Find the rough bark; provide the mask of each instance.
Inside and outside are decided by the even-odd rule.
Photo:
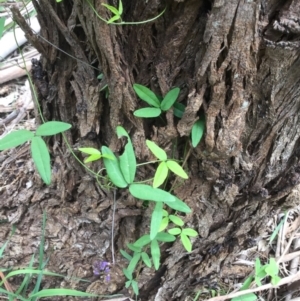
[[[205,286],[210,287],[226,278],[243,277],[231,264],[235,253],[251,244],[272,211],[285,202],[285,197],[300,180],[299,151],[299,73],[300,3],[296,0],[285,1],[271,0],[228,1],[220,0],[153,1],[123,0],[125,21],[137,21],[151,18],[166,8],[164,15],[156,21],[142,25],[109,26],[99,20],[87,1],[74,0],[57,3],[47,0],[34,1],[42,29],[40,39],[28,31],[28,37],[42,54],[41,67],[45,75],[34,80],[46,118],[71,122],[74,128],[68,138],[71,145],[106,145],[118,152],[122,146],[113,131],[120,123],[130,132],[139,161],[150,158],[144,143],[146,138],[151,138],[170,152],[176,138],[177,144],[176,157],[182,159],[184,146],[193,124],[200,114],[205,114],[206,122],[205,138],[197,148],[192,150],[187,165],[191,178],[174,192],[194,210],[184,218],[188,225],[195,228],[200,235],[193,243],[193,253],[187,254],[178,242],[163,249],[163,267],[157,272],[147,269],[140,270],[139,278],[142,300],[176,300],[183,300]],[[86,176],[80,166],[68,154],[64,145],[53,144],[53,185],[46,190],[41,187],[35,191],[26,191],[26,201],[31,203],[23,211],[47,209],[49,217],[49,245],[56,248],[52,256],[60,262],[54,265],[62,272],[79,277],[91,276],[91,263],[98,258],[110,259],[110,243],[112,194],[98,188],[93,179]],[[117,202],[114,240],[118,259],[110,284],[106,286],[98,279],[88,289],[96,293],[118,292],[125,286],[120,268],[125,264],[117,251],[147,231],[150,210],[144,210],[124,192],[119,192]],[[142,105],[132,90],[133,83],[144,84],[162,96],[173,87],[181,87],[180,101],[188,106],[181,121],[174,118],[172,112],[167,113],[165,127],[155,120],[147,121],[136,118],[131,113]],[[106,11],[99,1],[89,1],[101,16],[106,16]],[[17,200],[7,196],[6,207],[25,202],[19,195]],[[101,88],[108,84],[109,95],[107,100]],[[96,79],[101,72],[104,76],[100,82]],[[70,253],[65,260],[65,247]]]

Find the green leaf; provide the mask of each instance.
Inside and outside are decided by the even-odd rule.
[[[172,228],[168,230],[168,233],[172,235],[179,235],[182,231],[180,228],[176,227],[174,228]]]
[[[142,118],[151,118],[158,117],[161,113],[161,109],[157,108],[141,108],[143,109],[139,109],[135,111],[134,112],[134,116]]]
[[[157,202],[151,216],[150,233],[150,239],[153,240],[156,236],[159,230],[159,229],[162,219],[163,202]]]
[[[90,156],[84,159],[84,163],[86,163],[90,162],[95,161],[101,158],[102,156],[100,151],[94,148],[79,148],[80,151],[86,154],[89,154]]]
[[[119,15],[119,13],[118,9],[113,6],[103,3],[102,4],[102,5],[112,12],[114,15]]]
[[[120,126],[117,126],[116,132],[117,131],[118,138],[125,136],[127,139],[127,143],[124,150],[123,154],[119,157],[121,171],[126,182],[131,184],[134,180],[136,172],[136,159],[132,143],[130,138],[128,134],[124,128]]]
[[[128,288],[130,287],[132,280],[129,280],[125,282],[125,287]]]
[[[182,230],[182,233],[188,236],[195,237],[199,236],[198,235],[197,231],[193,230],[195,229],[188,228],[186,228]]]
[[[5,26],[5,22],[6,18],[5,17],[1,17],[0,20],[0,40],[2,37],[4,32]]]
[[[101,152],[97,149],[90,147],[86,147],[88,148],[78,148],[79,150],[80,151],[86,154],[91,155],[100,155],[101,157]]]
[[[135,268],[141,257],[141,253],[134,253],[133,257],[129,264],[128,268],[127,268],[130,273],[132,274],[135,269]]]
[[[61,288],[57,288],[55,289],[44,289],[40,291],[33,294],[30,294],[29,297],[31,299],[36,298],[40,298],[58,296],[68,296],[87,297],[97,297],[97,295],[95,294],[87,293],[80,291],[69,289]]]
[[[181,118],[182,118],[183,115],[185,110],[185,106],[181,103],[176,102],[173,106],[173,113],[176,117]]]
[[[187,252],[191,252],[192,250],[192,245],[190,240],[188,236],[187,236],[182,233],[181,232],[180,239],[181,237],[181,241],[184,247],[187,251]]]
[[[66,123],[58,121],[49,121],[39,126],[36,131],[36,135],[41,136],[49,136],[57,134],[65,131],[71,128],[71,124]]]
[[[202,118],[201,119],[195,122],[192,128],[191,138],[192,142],[192,146],[195,147],[197,146],[201,139],[203,135],[205,128],[205,120],[206,119]]]
[[[131,283],[132,288],[136,296],[140,295],[139,294],[139,291],[138,284],[135,280],[132,280]]]
[[[151,241],[151,254],[154,265],[154,267],[157,271],[160,265],[160,250],[158,242],[156,239],[155,239]]]
[[[146,234],[148,235],[144,235],[137,240],[133,245],[137,247],[141,248],[146,245],[150,243],[151,242],[150,235]]]
[[[103,155],[103,160],[108,176],[111,182],[116,186],[120,188],[124,188],[128,185],[124,178],[119,165],[119,161],[112,151],[107,147],[106,146],[102,146],[101,150]],[[113,160],[109,159],[105,157],[107,155],[113,158]]]
[[[245,290],[249,288],[254,278],[253,276],[249,276],[244,282],[241,288],[239,289],[241,290]]]
[[[152,267],[151,261],[147,253],[143,252],[142,253],[142,259],[146,266],[150,268],[151,268],[151,265]]]
[[[191,210],[189,206],[187,205],[182,201],[176,197],[175,198],[175,202],[169,203],[168,201],[167,205],[171,208],[178,211],[186,213],[191,213]]]
[[[129,243],[128,242],[127,246],[129,249],[135,252],[141,252],[141,247],[137,245]]]
[[[258,273],[259,273],[259,272],[261,268],[261,263],[259,258],[257,257],[255,261],[255,272]]]
[[[99,160],[101,157],[101,155],[92,155],[84,159],[84,163],[89,163],[90,162]]]
[[[168,233],[163,232],[159,232],[156,237],[156,240],[163,242],[172,242],[176,240],[176,237],[175,236]]]
[[[33,160],[41,177],[48,186],[51,182],[51,172],[50,157],[48,149],[44,141],[41,137],[33,137],[31,143],[31,152]]]
[[[119,0],[119,5],[118,12],[120,16],[122,15],[123,11],[123,7],[122,0]]]
[[[128,254],[125,250],[121,249],[120,248],[120,252],[124,258],[125,258],[129,261],[133,260],[132,259],[132,256]]]
[[[126,278],[130,280],[132,280],[132,273],[129,272],[128,269],[123,269],[123,272]]]
[[[285,215],[275,229],[269,239],[269,245],[271,245],[273,241],[276,237],[279,231],[283,225],[285,221],[287,213],[285,213]]]
[[[168,217],[169,215],[168,211],[164,209],[163,210],[163,215],[164,217]]]
[[[148,147],[154,155],[157,158],[162,161],[166,161],[167,159],[167,155],[165,151],[161,148],[158,146],[153,142],[149,140],[146,140],[146,143]]]
[[[150,105],[157,108],[160,108],[161,105],[159,100],[157,96],[149,89],[146,87],[142,85],[136,84],[134,84],[133,87],[134,90],[139,97],[144,101]]]
[[[175,88],[171,90],[166,94],[166,95],[163,100],[161,104],[161,109],[164,111],[166,111],[170,109],[175,102],[178,97],[179,93],[180,93],[180,89],[179,88]]]
[[[248,293],[250,294],[247,294],[237,297],[232,298],[231,301],[255,301],[257,300],[257,296],[253,293]]]
[[[168,227],[169,221],[169,217],[164,217],[161,222],[159,229],[159,233],[160,232],[164,230]]]
[[[179,217],[174,215],[169,215],[169,218],[175,225],[182,226],[184,225],[184,221]]]
[[[184,179],[188,179],[188,176],[181,166],[175,161],[171,160],[168,160],[166,163],[168,168],[175,174]]]
[[[160,163],[155,173],[154,179],[153,182],[153,187],[156,188],[163,184],[163,183],[167,177],[168,173],[168,168],[166,162],[165,163],[164,161]]]
[[[272,285],[276,286],[280,281],[282,279],[277,275],[274,276],[273,275],[271,281]]]
[[[120,18],[120,16],[118,15],[116,15],[112,17],[107,21],[107,24],[110,24],[114,22],[115,21],[119,20]]]
[[[274,258],[270,258],[269,263],[269,265],[268,263],[265,269],[265,272],[269,275],[273,277],[274,276],[278,275],[279,270],[278,265]]]
[[[135,197],[139,199],[144,200],[167,203],[168,205],[176,201],[176,197],[167,192],[163,190],[158,188],[154,188],[148,185],[144,184],[130,184],[129,189],[130,193]]]
[[[257,276],[256,275],[254,279],[257,286],[262,286],[261,278]]]
[[[30,131],[26,130],[19,130],[8,133],[4,138],[0,139],[0,151],[12,148],[20,145],[30,140],[34,137],[34,133]]]
[[[261,267],[259,271],[255,271],[255,276],[260,278],[261,279],[265,278],[267,275],[267,273],[265,271],[266,265],[265,265]]]

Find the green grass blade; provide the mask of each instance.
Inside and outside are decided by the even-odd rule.
[[[6,18],[5,17],[1,17],[0,20],[0,40],[2,37],[4,32],[5,26],[5,22]]]
[[[70,289],[58,288],[56,289],[45,289],[38,292],[30,295],[30,298],[40,298],[58,296],[68,296],[87,297],[98,297],[98,295],[79,291]]]
[[[48,261],[44,262],[44,250],[45,240],[45,236],[46,218],[47,220],[46,214],[47,213],[43,212],[42,229],[40,246],[39,247],[39,270],[41,270],[41,271],[36,280],[35,286],[33,290],[32,294],[36,293],[40,291],[41,281],[42,283],[44,269]],[[37,297],[33,297],[31,301],[36,301],[37,299]]]
[[[0,293],[5,295],[9,296],[10,300],[15,300],[28,301],[28,299],[14,293],[8,291],[4,289],[0,288]]]
[[[6,241],[0,249],[0,258],[2,258],[3,254],[3,253],[5,250],[8,243],[8,241]]]
[[[16,294],[21,294],[25,295],[28,287],[30,283],[31,279],[31,274],[26,274],[20,286],[16,292]],[[28,267],[28,269],[32,269],[33,267],[35,255],[33,254],[30,260]]]
[[[269,239],[269,245],[272,244],[273,241],[276,237],[279,231],[283,225],[286,219],[287,213],[286,211],[285,215],[275,229]]]
[[[43,212],[42,227],[41,240],[39,248],[39,269],[42,269],[43,267],[44,254],[45,238],[45,232],[47,216],[45,211]]]

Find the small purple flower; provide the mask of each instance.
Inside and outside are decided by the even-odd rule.
[[[110,280],[110,263],[105,261],[98,261],[93,264],[93,271],[94,275],[99,276],[99,275],[104,273],[105,274],[105,278],[108,283]]]

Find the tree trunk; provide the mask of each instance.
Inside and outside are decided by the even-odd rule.
[[[201,289],[231,277],[244,278],[231,265],[237,252],[248,247],[259,234],[268,217],[283,203],[293,187],[300,182],[299,149],[299,84],[300,62],[299,49],[300,27],[300,3],[296,0],[283,1],[275,0],[214,0],[188,0],[158,1],[124,0],[123,21],[135,22],[153,18],[166,8],[165,13],[155,21],[139,25],[108,25],[97,17],[96,12],[107,20],[110,16],[101,1],[64,0],[58,4],[53,0],[33,0],[42,29],[40,38],[27,30],[28,38],[42,54],[41,64],[36,64],[34,81],[43,111],[48,120],[60,120],[71,123],[73,127],[67,138],[72,147],[108,145],[116,153],[123,148],[115,133],[116,126],[121,125],[130,133],[139,162],[150,159],[144,139],[152,139],[170,154],[176,148],[175,157],[181,159],[194,122],[204,113],[206,121],[205,135],[198,147],[191,149],[187,164],[189,179],[173,192],[191,207],[193,212],[183,218],[188,225],[198,231],[199,237],[193,241],[193,252],[186,253],[179,241],[162,249],[162,266],[158,272],[145,268],[139,271],[140,300],[175,300],[185,300]],[[111,262],[111,230],[113,193],[97,188],[97,184],[69,154],[66,146],[58,140],[53,144],[53,183],[48,190],[48,200],[40,208],[47,208],[49,217],[49,233],[54,232],[56,218],[72,224],[69,229],[77,229],[76,235],[66,237],[72,257],[60,259],[62,250],[55,250],[56,267],[65,262],[60,272],[81,277],[94,260],[101,258]],[[125,281],[120,270],[127,265],[118,251],[148,232],[150,209],[145,210],[124,191],[119,190],[117,196],[114,239],[117,262],[110,285],[105,286],[97,280],[88,289],[97,293],[116,293],[122,290]],[[144,106],[135,94],[132,87],[135,82],[149,87],[158,95],[164,95],[173,87],[181,87],[179,101],[187,106],[182,120],[175,118],[172,111],[166,113],[166,126],[158,119],[147,120],[134,117],[133,111]],[[153,171],[144,169],[145,178],[153,177]],[[108,99],[103,89],[108,84]],[[96,171],[99,167],[98,163],[90,166]],[[118,7],[116,0],[108,4]],[[98,74],[103,74],[103,79],[97,80]],[[90,236],[82,239],[87,230]],[[66,208],[63,214],[59,206]],[[50,245],[55,243],[49,238]]]

